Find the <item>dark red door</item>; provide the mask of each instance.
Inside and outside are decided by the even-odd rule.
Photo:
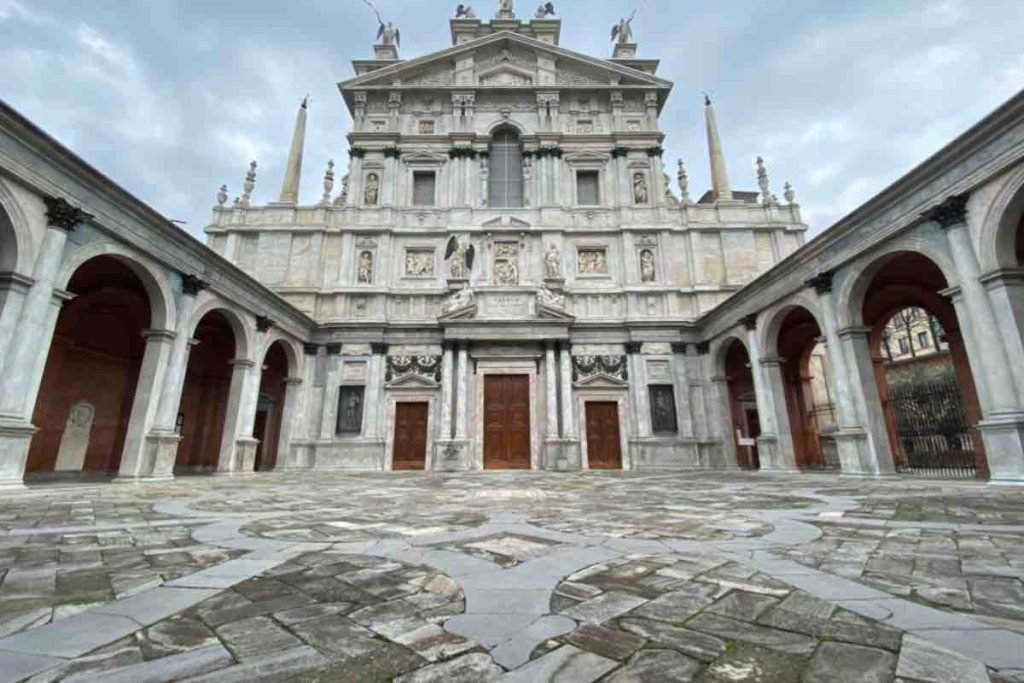
[[[619,424],[618,406],[616,402],[586,402],[586,408],[587,452],[590,469],[622,469],[622,463]]]
[[[422,402],[405,402],[396,404],[393,466],[393,470],[425,470],[427,438],[428,403]]]
[[[529,377],[525,375],[487,375],[484,382],[484,469],[530,469],[530,424]]]

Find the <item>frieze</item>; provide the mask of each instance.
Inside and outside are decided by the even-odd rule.
[[[573,381],[578,382],[597,375],[607,376],[624,381],[628,381],[627,359],[626,355],[580,355],[572,357]]]
[[[412,375],[437,382],[441,381],[441,356],[387,356],[385,382],[391,382]]]

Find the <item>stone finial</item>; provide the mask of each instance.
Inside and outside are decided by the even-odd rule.
[[[762,200],[763,204],[768,205],[772,204],[772,195],[769,186],[769,181],[763,158],[759,155],[756,159],[757,175],[757,180],[759,188],[761,192]]]
[[[688,189],[688,175],[684,163],[682,159],[678,159],[677,180],[680,192],[680,198],[683,204],[687,204],[691,202],[690,195]]]
[[[785,199],[788,204],[793,204],[795,200],[795,192],[790,182],[786,181],[784,184],[783,195]]]
[[[227,200],[228,196],[228,188],[226,184],[223,184],[218,191],[216,198],[218,206],[224,206]]]
[[[249,169],[245,177],[243,184],[243,194],[236,203],[240,206],[245,207],[249,207],[252,191],[254,190],[257,170],[257,162],[254,160],[250,162]]]
[[[324,191],[320,202],[322,206],[326,206],[330,204],[330,196],[334,186],[334,161],[329,159],[323,182]]]

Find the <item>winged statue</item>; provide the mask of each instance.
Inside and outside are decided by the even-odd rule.
[[[385,24],[382,20],[380,23],[376,38],[382,45],[395,45],[400,47],[400,30],[390,21]]]
[[[618,23],[613,26],[611,30],[611,40],[616,41],[620,44],[630,43],[632,39],[632,34],[631,23],[636,13],[634,9],[628,19],[620,19]]]
[[[461,240],[453,235],[450,239],[447,244],[445,255],[445,260],[449,262],[449,270],[451,278],[460,279],[466,278],[473,265],[475,250],[474,246],[467,240]]]
[[[535,13],[535,18],[539,19],[543,19],[548,16],[553,16],[556,14],[553,2],[540,3]]]
[[[475,11],[473,10],[472,6],[464,4],[459,4],[456,9],[456,13],[455,18],[475,19],[476,17]]]

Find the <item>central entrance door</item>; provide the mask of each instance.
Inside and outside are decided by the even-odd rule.
[[[484,382],[484,469],[530,469],[530,416],[529,377],[525,375],[485,375]]]
[[[586,419],[587,451],[589,469],[622,469],[622,463],[619,424],[618,406],[616,402],[586,402]]]
[[[396,408],[394,444],[392,470],[425,470],[427,440],[428,403],[424,402],[398,402]]]

